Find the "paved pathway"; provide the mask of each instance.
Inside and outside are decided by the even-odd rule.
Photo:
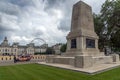
[[[52,63],[38,62],[38,64],[41,64],[51,66],[60,68],[67,69],[75,71],[84,72],[82,73],[93,74],[91,75],[99,73],[112,69],[116,67],[119,67],[120,66],[120,62],[116,63],[102,64],[92,66],[94,67],[86,68],[77,68],[73,66],[61,64]]]

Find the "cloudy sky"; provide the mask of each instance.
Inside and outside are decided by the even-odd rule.
[[[15,42],[19,42],[21,44],[27,44],[31,42],[34,38],[41,38],[43,39],[50,45],[57,43],[65,43],[66,41],[66,36],[68,33],[70,29],[71,22],[72,6],[74,4],[80,0],[0,0],[0,44],[6,35],[7,38],[8,36],[9,43]],[[82,0],[85,2],[91,6],[92,6],[93,12],[98,13],[99,13],[101,6],[104,2],[106,0]],[[44,42],[40,41],[42,42],[38,44],[42,44]],[[37,41],[34,42],[37,44]]]

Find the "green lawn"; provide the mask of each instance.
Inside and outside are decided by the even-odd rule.
[[[95,75],[89,75],[78,72],[67,70],[56,68],[42,65],[36,64],[23,64],[25,65],[21,65],[5,66],[1,66],[0,69],[0,80],[120,80],[120,68],[118,68],[102,73]]]

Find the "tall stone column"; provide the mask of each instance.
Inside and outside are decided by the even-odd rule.
[[[73,8],[72,16],[71,25],[71,29],[68,35],[67,36],[67,50],[66,54],[69,56],[70,54],[70,56],[73,55],[71,56],[82,55],[91,55],[95,56],[95,54],[99,54],[98,45],[98,37],[94,30],[94,25],[93,20],[92,11],[91,7],[87,4],[81,1],[80,1],[74,5]]]

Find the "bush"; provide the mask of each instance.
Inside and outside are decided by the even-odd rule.
[[[34,55],[45,55],[47,53],[45,52],[35,52]]]
[[[61,52],[66,52],[66,50],[67,44],[63,44],[60,49]]]

